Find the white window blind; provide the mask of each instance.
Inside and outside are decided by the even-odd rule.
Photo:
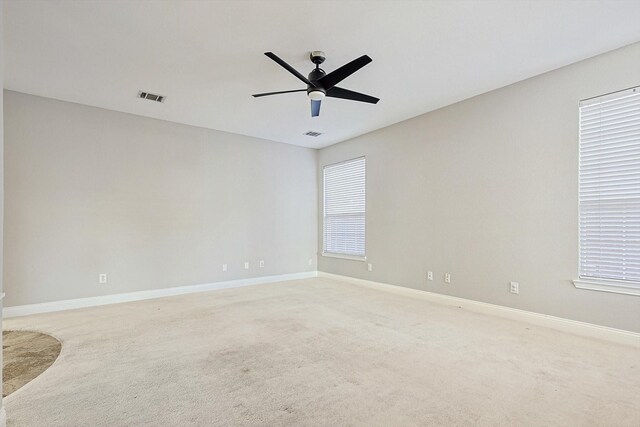
[[[365,258],[365,181],[366,167],[365,158],[361,157],[336,164],[325,166],[323,171],[324,185],[323,253],[341,255]]]
[[[580,102],[579,211],[580,277],[584,279],[600,279],[624,282],[624,286],[640,287],[640,88],[635,88]]]

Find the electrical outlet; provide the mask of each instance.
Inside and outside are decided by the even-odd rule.
[[[519,294],[519,283],[517,282],[512,282],[514,281],[510,282],[510,293],[517,294]]]
[[[433,273],[432,271],[428,271],[427,274],[427,280],[428,280],[432,281],[433,279]]]
[[[103,274],[99,274],[99,284],[106,284],[107,282],[107,274],[105,273],[101,273]]]
[[[260,268],[264,268],[265,267],[265,263],[264,260],[260,260],[259,264]]]
[[[311,266],[313,265],[313,260],[311,259],[308,260],[308,265]]]
[[[247,270],[249,269],[249,262],[244,262],[244,269]]]
[[[451,283],[451,277],[450,273],[445,273],[444,279],[445,283]]]
[[[371,272],[372,270],[372,264],[370,263],[368,263],[367,266],[368,271]]]
[[[227,264],[222,264],[222,271],[225,272],[227,271]]]

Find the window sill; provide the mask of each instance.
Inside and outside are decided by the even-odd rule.
[[[366,256],[356,256],[352,255],[340,254],[326,252],[322,252],[321,256],[327,257],[343,259],[355,261],[366,261]]]
[[[616,293],[620,294],[640,296],[640,283],[635,284],[631,284],[628,282],[600,279],[582,278],[580,279],[573,280],[573,283],[576,288],[583,289],[605,292]]]

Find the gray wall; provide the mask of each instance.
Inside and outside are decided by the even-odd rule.
[[[374,271],[366,271],[366,263],[320,257],[319,270],[441,293],[640,332],[640,297],[574,289],[571,280],[577,276],[577,105],[581,99],[640,84],[640,43],[491,92],[316,152],[312,150],[5,91],[5,272],[6,305],[10,306],[74,298],[312,270],[308,263],[322,243],[316,220],[322,209],[315,183],[323,165],[363,155],[367,157],[368,212],[367,255]],[[508,293],[508,281],[520,281],[520,296]],[[110,275],[107,285],[97,284],[99,272]],[[452,273],[452,284],[443,284],[444,272]],[[436,273],[433,283],[424,278],[428,269]],[[249,271],[241,269],[245,259],[252,263]],[[256,268],[260,258],[266,261],[265,269]],[[230,271],[222,273],[221,263],[227,263]]]
[[[373,263],[373,272],[367,272],[366,263],[325,257],[319,257],[319,270],[419,289],[640,332],[640,297],[576,289],[570,280],[577,278],[578,258],[577,180],[578,172],[578,100],[640,84],[640,44],[635,44],[456,104],[322,150],[318,157],[320,174],[324,165],[364,155],[367,160],[367,262]],[[520,281],[520,295],[514,295],[508,291],[508,281]],[[444,272],[452,273],[452,284],[444,284]],[[426,281],[427,270],[435,271],[434,282]],[[322,192],[320,188],[319,218],[322,222]],[[319,226],[319,249],[323,248],[321,230]]]
[[[3,68],[4,64],[3,55],[3,8],[4,4],[0,0],[0,296],[3,292],[3,227],[4,201],[4,162],[3,158],[4,154],[3,97]],[[2,398],[0,398],[0,427],[6,426],[6,414],[3,405]],[[0,330],[2,330],[2,312],[4,303],[4,299],[0,297]],[[2,368],[3,364],[2,355],[0,351],[0,378],[2,378]],[[2,334],[0,334],[0,348],[2,343]]]
[[[316,150],[303,148],[17,93],[4,91],[6,145],[5,273],[6,305],[10,306],[109,294],[315,270],[317,239],[317,215]],[[98,273],[108,273],[108,285],[98,284]],[[245,260],[250,262],[250,270],[242,269]],[[222,272],[222,263],[228,263],[228,272]],[[259,260],[265,260],[265,268],[258,268]]]

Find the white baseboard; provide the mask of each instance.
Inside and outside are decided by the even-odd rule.
[[[195,285],[149,290],[85,298],[66,300],[8,307],[3,307],[2,316],[7,318],[42,313],[96,306],[165,297],[185,294],[255,285],[317,277],[317,271],[315,271],[288,274],[258,277]]]
[[[329,273],[313,271],[235,280],[203,284],[143,291],[34,304],[3,308],[3,317],[7,318],[42,313],[156,298],[185,294],[255,285],[317,277],[326,278],[408,296],[446,305],[453,305],[472,311],[515,320],[587,337],[601,339],[640,348],[640,333],[623,330],[517,309],[441,294]],[[2,413],[0,409],[0,424],[2,420]]]
[[[456,297],[425,291],[345,276],[322,272],[318,272],[318,277],[331,279],[403,295],[421,298],[429,301],[446,305],[452,305],[480,313],[488,314],[545,327],[586,337],[599,339],[640,348],[640,333],[612,328],[528,311]]]

